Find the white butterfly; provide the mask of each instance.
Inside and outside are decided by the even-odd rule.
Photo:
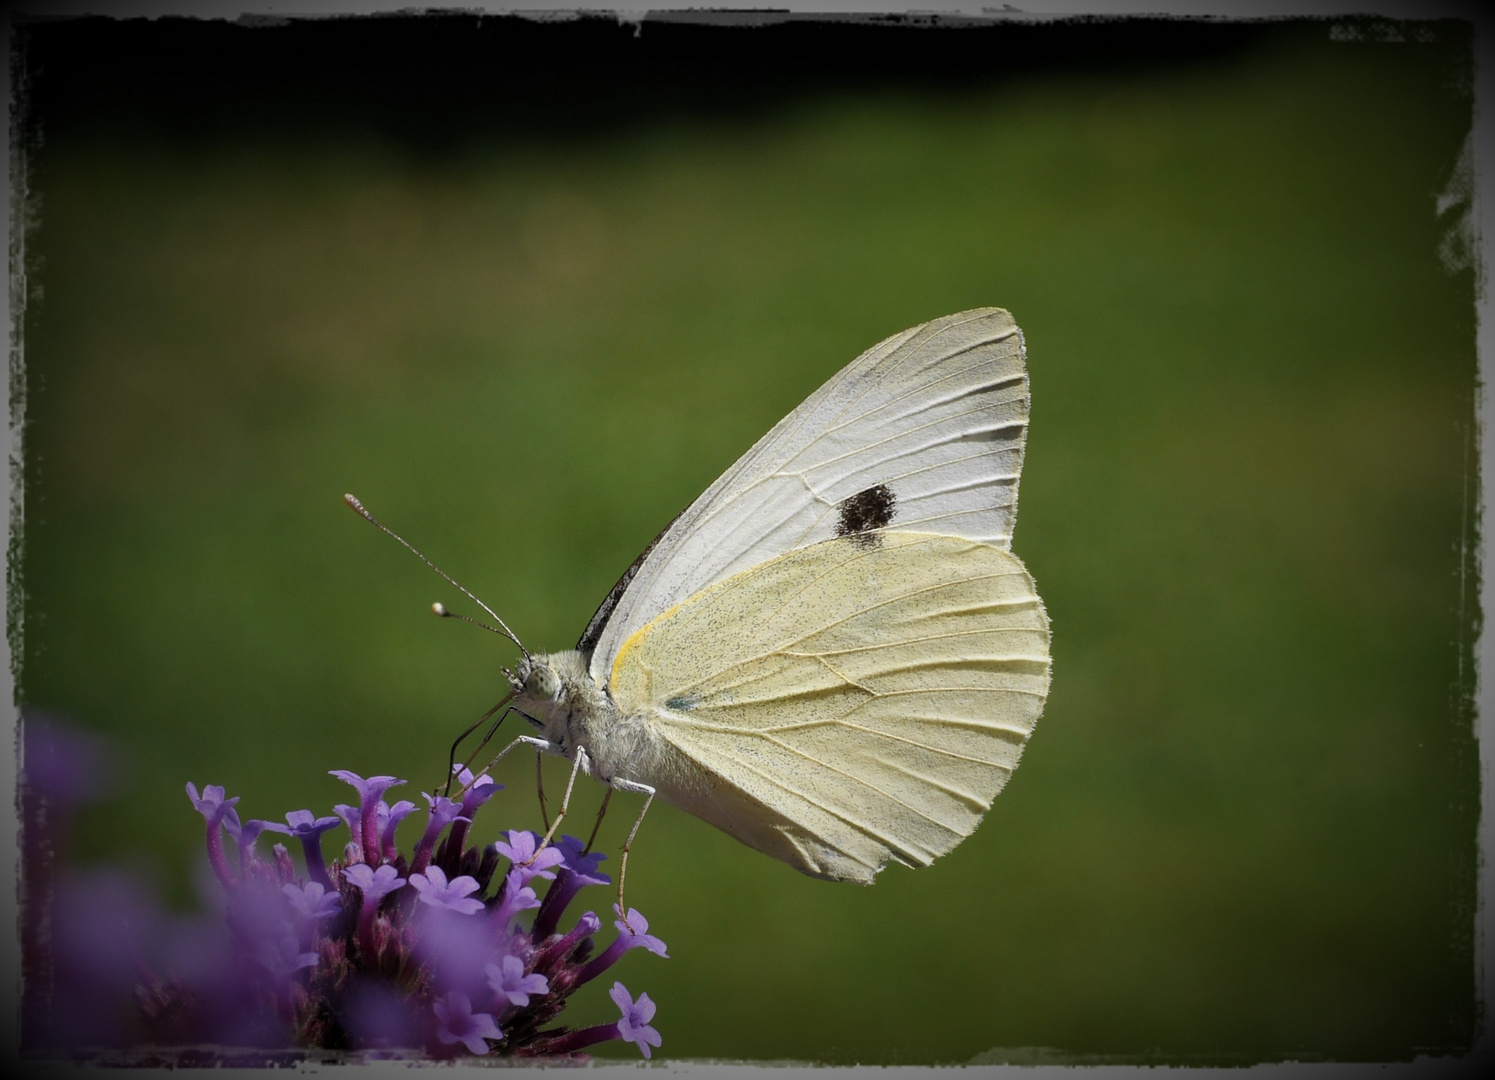
[[[1033,581],[1010,547],[1029,408],[1023,337],[1007,311],[986,307],[948,316],[895,335],[862,354],[772,429],[649,545],[604,600],[572,652],[526,655],[510,678],[514,704],[541,732],[517,740],[566,757],[613,788],[661,798],[814,877],[870,883],[888,861],[925,866],[971,834],[1012,772],[1045,702],[1050,680],[1049,625]]]

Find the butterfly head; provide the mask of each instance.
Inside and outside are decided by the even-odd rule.
[[[610,706],[602,689],[594,683],[587,671],[586,658],[580,652],[569,651],[550,654],[532,654],[521,659],[514,672],[508,674],[515,708],[539,728],[553,745],[564,754],[596,726],[600,715],[617,711]]]
[[[548,662],[549,658],[543,655],[523,657],[517,665],[517,670],[508,674],[510,685],[518,699],[523,699],[526,703],[543,706],[554,703],[561,690],[561,678],[555,668]]]

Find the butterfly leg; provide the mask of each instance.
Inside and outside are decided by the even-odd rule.
[[[548,831],[550,827],[543,782],[543,750],[537,750],[535,759],[537,792],[542,822]]]
[[[628,910],[624,904],[624,890],[628,858],[632,843],[656,793],[656,788],[647,785],[615,777],[610,781],[611,786],[619,790],[646,795],[644,804],[622,847],[619,868],[617,911],[626,924]]]
[[[559,753],[559,749],[547,740],[533,736],[522,735],[518,736],[494,757],[482,771],[479,775],[490,772],[507,754],[519,745],[528,745],[536,747],[541,752],[547,751]]]
[[[587,751],[582,747],[578,746],[561,804],[554,821],[550,824],[544,837],[533,855],[524,865],[528,865],[542,851],[549,846],[556,831],[569,810],[569,802],[578,772],[585,766],[588,759]]]
[[[604,796],[600,806],[594,827],[583,850],[583,854],[589,853],[595,840],[608,807],[613,789],[610,785],[604,788]]]

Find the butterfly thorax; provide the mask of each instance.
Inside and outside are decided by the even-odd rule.
[[[606,692],[590,675],[584,653],[568,651],[554,654],[537,654],[521,661],[513,679],[515,707],[537,724],[542,734],[566,759],[574,760],[577,747],[586,749],[591,772],[606,783],[616,777],[639,780],[648,776],[659,751],[658,738],[639,717],[625,717]]]

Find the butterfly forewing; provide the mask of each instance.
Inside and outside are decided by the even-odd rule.
[[[788,552],[708,587],[638,630],[623,644],[610,673],[613,696],[625,715],[642,715],[678,753],[680,767],[655,778],[662,796],[759,849],[815,875],[868,882],[888,859],[924,866],[970,835],[1011,772],[1043,706],[1049,679],[1048,622],[1030,577],[1016,557],[996,546],[954,536],[881,530],[827,540]]]
[[[665,531],[586,642],[596,646],[590,669],[599,682],[607,678],[622,643],[652,618],[714,583],[792,551],[838,536],[885,528],[922,531],[976,540],[1003,550],[1010,545],[1029,404],[1021,334],[1007,311],[990,307],[947,316],[899,334],[873,347],[824,385],[759,441]]]

